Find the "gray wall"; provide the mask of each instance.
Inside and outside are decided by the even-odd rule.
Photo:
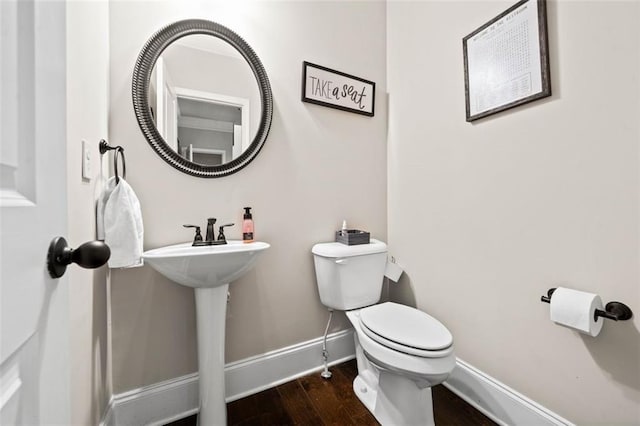
[[[640,2],[548,1],[552,97],[472,124],[465,122],[462,38],[512,4],[501,2],[388,2],[387,48],[389,107],[388,194],[388,241],[407,274],[391,296],[415,305],[440,319],[453,333],[457,356],[530,398],[578,424],[640,424],[639,248],[639,194],[640,86]],[[601,294],[604,301],[621,300],[637,311],[634,320],[620,323],[606,322],[600,335],[594,339],[550,323],[549,306],[538,301],[548,288],[560,285]]]
[[[227,231],[230,238],[241,237],[242,206],[253,206],[257,238],[272,244],[253,271],[231,285],[231,298],[227,319],[227,361],[237,360],[322,336],[328,313],[319,303],[310,249],[314,243],[330,240],[344,218],[353,226],[369,230],[377,238],[386,240],[386,124],[385,3],[379,2],[127,2],[110,2],[110,142],[123,145],[127,154],[127,178],[141,201],[145,223],[145,249],[191,240],[191,233],[181,227],[182,223],[204,223],[209,216],[238,224]],[[260,57],[271,80],[275,109],[270,136],[257,159],[239,173],[221,179],[199,179],[177,172],[155,154],[144,139],[134,117],[130,94],[131,74],[139,49],[156,30],[175,20],[198,17],[215,20],[239,33]],[[168,281],[148,267],[112,271],[113,386],[116,393],[196,371],[194,292]],[[300,102],[301,69],[304,59],[377,82],[376,116],[372,118]],[[333,330],[347,327],[346,317],[339,315]]]

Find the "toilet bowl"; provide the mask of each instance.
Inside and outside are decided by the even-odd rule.
[[[345,312],[354,327],[358,368],[358,375],[354,382],[354,392],[363,403],[383,425],[434,425],[430,387],[441,383],[448,377],[455,365],[451,335],[441,323],[421,311],[402,305],[387,302],[366,308]],[[418,347],[391,340],[387,337],[376,334],[362,321],[370,309],[377,309],[381,312],[391,312],[395,314],[392,321],[398,325],[415,317],[410,311],[425,315],[425,322],[431,322],[430,327],[424,328],[422,323],[409,327],[418,335],[423,331]],[[432,338],[434,350],[424,349],[425,344]],[[439,345],[448,335],[448,344],[444,348]],[[443,334],[428,334],[433,328]],[[404,310],[404,314],[397,313]],[[389,341],[393,347],[388,346]]]
[[[434,425],[431,387],[443,382],[449,376],[455,365],[452,334],[438,320],[417,309],[391,302],[379,303],[386,260],[386,244],[373,239],[370,244],[347,246],[337,243],[318,243],[312,248],[319,292],[322,303],[329,308],[344,311],[353,326],[358,374],[353,384],[354,392],[371,413],[384,425]]]

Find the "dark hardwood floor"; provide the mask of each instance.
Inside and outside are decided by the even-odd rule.
[[[357,374],[357,363],[353,360],[330,368],[334,376],[329,380],[322,379],[318,372],[227,404],[228,418],[228,425],[371,425],[378,425],[377,421],[358,399],[353,392],[352,383]],[[434,415],[437,426],[485,426],[496,424],[443,386],[439,385],[433,388]],[[198,423],[195,415],[171,423],[166,426],[194,426]]]

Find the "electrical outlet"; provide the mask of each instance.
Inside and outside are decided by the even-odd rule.
[[[84,140],[82,140],[82,178],[85,180],[91,180],[91,157],[89,148],[87,142]]]

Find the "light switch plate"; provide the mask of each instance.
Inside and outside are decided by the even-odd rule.
[[[91,180],[91,157],[89,148],[87,142],[84,140],[82,140],[82,178],[85,180]]]

